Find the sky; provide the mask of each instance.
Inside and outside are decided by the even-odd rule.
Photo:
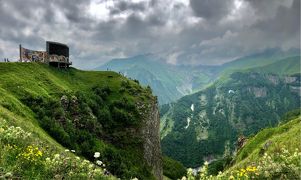
[[[150,53],[160,56],[165,61],[171,64],[196,64],[211,65],[224,63],[239,57],[245,56],[271,48],[279,48],[286,50],[293,48],[300,48],[300,0],[72,0],[68,1],[64,0],[0,0],[0,58],[8,58],[17,60],[19,56],[19,44],[26,48],[37,50],[45,50],[45,41],[55,41],[67,44],[70,49],[70,59],[75,67],[86,69],[94,68],[114,58],[121,58]]]

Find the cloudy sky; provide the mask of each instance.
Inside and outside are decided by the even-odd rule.
[[[235,58],[261,51],[265,49],[278,47],[284,50],[292,48],[300,48],[300,0],[130,0],[34,0],[0,0],[0,58],[7,57],[14,59],[18,59],[18,47],[20,43],[27,48],[39,50],[45,50],[45,40],[62,42],[69,45],[71,53],[71,59],[76,67],[87,69],[95,67],[113,58],[128,57],[146,53],[153,53],[164,57],[169,63],[178,64],[220,64]]]

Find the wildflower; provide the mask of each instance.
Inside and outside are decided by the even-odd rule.
[[[97,165],[101,166],[102,165],[102,161],[98,160],[96,162]]]
[[[229,178],[229,180],[231,180],[235,179],[233,175],[232,174]]]
[[[60,155],[59,154],[55,154],[54,157],[55,159],[59,159],[60,157]]]
[[[75,150],[71,150],[71,152],[75,153]]]
[[[95,158],[96,158],[100,157],[100,153],[99,152],[95,152],[94,157]]]
[[[208,166],[209,163],[206,161],[204,163],[205,166]]]
[[[69,152],[69,149],[65,149],[65,152]]]

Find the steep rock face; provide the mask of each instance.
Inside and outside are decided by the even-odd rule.
[[[156,179],[160,180],[163,179],[162,161],[161,156],[160,134],[160,117],[159,115],[157,99],[153,98],[148,104],[138,104],[138,108],[143,118],[143,126],[141,129],[141,136],[143,140],[143,153],[144,158],[148,164],[152,169],[152,172],[156,178]]]

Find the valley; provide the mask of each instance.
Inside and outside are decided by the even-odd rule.
[[[216,175],[222,170],[221,176],[229,177],[234,169],[249,167],[248,163],[261,156],[249,155],[254,152],[251,147],[257,149],[263,144],[251,139],[260,135],[262,129],[276,127],[294,118],[285,114],[293,110],[295,119],[299,117],[300,99],[300,56],[280,57],[257,66],[236,62],[238,68],[227,69],[228,65],[214,66],[173,66],[153,61],[151,54],[146,57],[140,56],[127,60],[115,60],[102,71],[83,71],[72,68],[68,70],[59,69],[38,63],[1,63],[0,104],[1,156],[5,160],[0,163],[5,169],[1,176],[15,178],[19,174],[24,177],[54,178],[55,173],[58,177],[79,178],[94,178],[113,179],[117,178],[128,179],[134,177],[141,179],[179,179],[184,176],[191,176],[206,168],[209,174]],[[28,152],[36,152],[38,158],[28,159],[9,158],[22,156]],[[87,165],[90,169],[76,168],[62,165],[63,161],[80,166]],[[31,169],[16,170],[24,166],[23,162],[30,165]],[[9,133],[18,133],[14,139]],[[272,141],[269,135],[264,143]],[[125,71],[130,60],[132,65]],[[114,72],[110,70],[119,68],[120,71]],[[159,101],[169,103],[159,105]],[[189,169],[186,174],[186,168],[196,168],[193,170]],[[23,142],[23,138],[27,138],[28,142]],[[272,131],[277,136],[279,131]],[[145,58],[141,64],[140,58]],[[161,93],[166,95],[157,97]],[[139,80],[134,77],[144,78]]]

